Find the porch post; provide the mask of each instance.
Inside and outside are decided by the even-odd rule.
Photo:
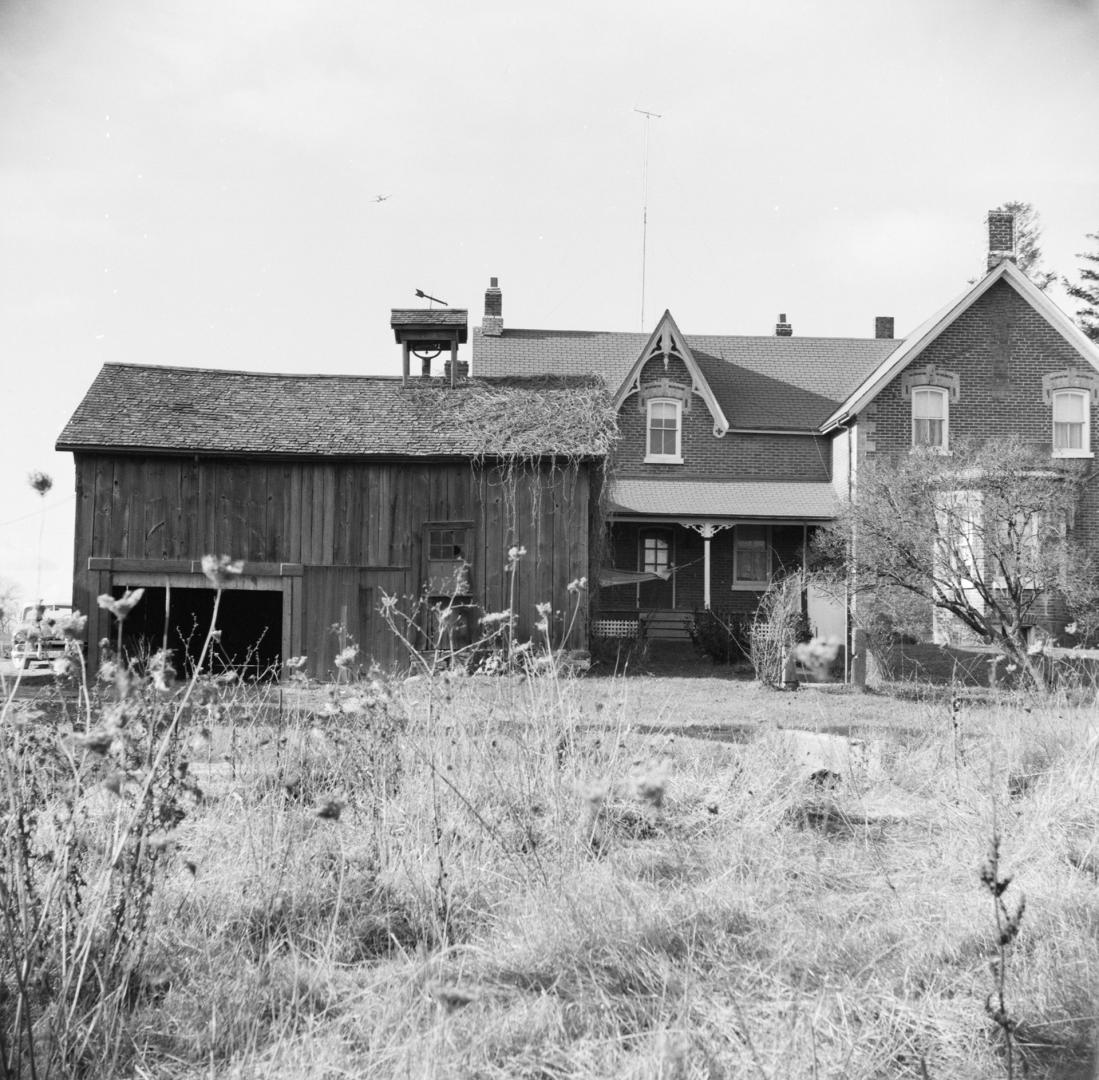
[[[680,521],[682,525],[699,533],[703,539],[704,545],[703,567],[704,571],[704,592],[703,601],[705,610],[711,610],[711,540],[721,530],[732,527],[732,524],[719,523],[708,521]]]
[[[701,533],[704,543],[704,610],[710,610],[711,606],[711,541],[713,534],[712,525],[706,525]]]

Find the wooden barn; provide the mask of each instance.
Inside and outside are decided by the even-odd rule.
[[[111,632],[111,616],[97,606],[97,596],[143,585],[147,594],[126,623],[128,641],[155,649],[166,639],[179,658],[197,652],[212,609],[213,591],[200,566],[204,554],[226,554],[245,563],[222,595],[220,659],[225,665],[278,672],[289,657],[306,656],[310,675],[327,677],[342,643],[335,625],[360,644],[362,658],[390,665],[404,656],[380,612],[383,596],[399,597],[400,609],[427,628],[436,605],[460,604],[471,627],[480,612],[514,608],[520,638],[530,636],[540,601],[561,612],[577,599],[567,585],[588,574],[592,532],[602,528],[596,511],[603,466],[615,427],[603,382],[589,378],[467,378],[456,361],[457,344],[465,338],[465,311],[394,312],[392,326],[404,350],[404,377],[295,375],[105,364],[57,442],[58,449],[74,453],[76,472],[74,605],[88,614],[89,661],[99,662],[98,642]],[[433,376],[429,357],[413,378],[408,358],[450,350],[445,377]],[[568,645],[583,646],[587,612],[581,611]],[[507,552],[525,547],[512,581]]]

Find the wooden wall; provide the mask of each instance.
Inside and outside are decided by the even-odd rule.
[[[527,548],[514,589],[521,634],[528,635],[535,619],[534,604],[546,600],[559,610],[568,605],[567,582],[589,573],[589,467],[569,468],[540,465],[509,474],[463,461],[415,463],[327,462],[77,454],[74,602],[82,611],[91,611],[106,579],[103,570],[89,571],[88,558],[137,560],[151,572],[171,563],[221,552],[250,563],[302,565],[302,609],[287,616],[301,621],[294,636],[309,653],[314,674],[321,675],[336,651],[328,629],[347,608],[350,632],[361,638],[363,648],[385,663],[398,658],[375,613],[383,592],[417,598],[423,583],[423,526],[429,522],[468,521],[475,523],[470,558],[474,596],[486,611],[507,608],[510,590],[506,551],[514,545]],[[91,641],[101,636],[98,616],[88,628]],[[572,644],[583,643],[584,619]]]

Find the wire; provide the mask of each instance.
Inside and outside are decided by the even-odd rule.
[[[12,525],[37,516],[41,514],[69,503],[74,500],[74,495],[69,495],[66,498],[42,507],[37,510],[7,521],[0,522],[0,527]]]

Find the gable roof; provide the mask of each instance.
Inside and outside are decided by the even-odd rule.
[[[729,424],[707,381],[669,310],[666,310],[614,395],[613,404],[616,409],[620,408],[626,397],[640,389],[638,380],[645,365],[657,355],[662,355],[666,369],[670,355],[679,355],[692,378],[691,392],[702,397],[714,421],[714,435],[723,436],[729,430]]]
[[[873,370],[903,343],[899,339],[704,335],[682,335],[732,430],[758,429],[804,431],[815,430]],[[525,329],[505,329],[498,335],[487,335],[473,328],[473,371],[479,376],[526,375],[549,372],[561,375],[601,375],[612,390],[621,387],[651,336],[643,333]]]
[[[413,379],[406,387],[400,378],[275,374],[111,363],[104,365],[57,441],[57,450],[117,450],[138,452],[347,457],[526,457],[540,455],[600,456],[606,453],[615,429],[608,396],[601,379],[556,377],[469,380],[453,388],[443,379]]]
[[[1004,259],[954,301],[928,319],[911,334],[896,351],[884,359],[843,401],[821,426],[826,431],[837,426],[862,409],[901,371],[996,284],[1002,280],[1011,285],[1081,356],[1089,364],[1099,372],[1099,350],[1059,307],[1055,304],[1011,261]]]

